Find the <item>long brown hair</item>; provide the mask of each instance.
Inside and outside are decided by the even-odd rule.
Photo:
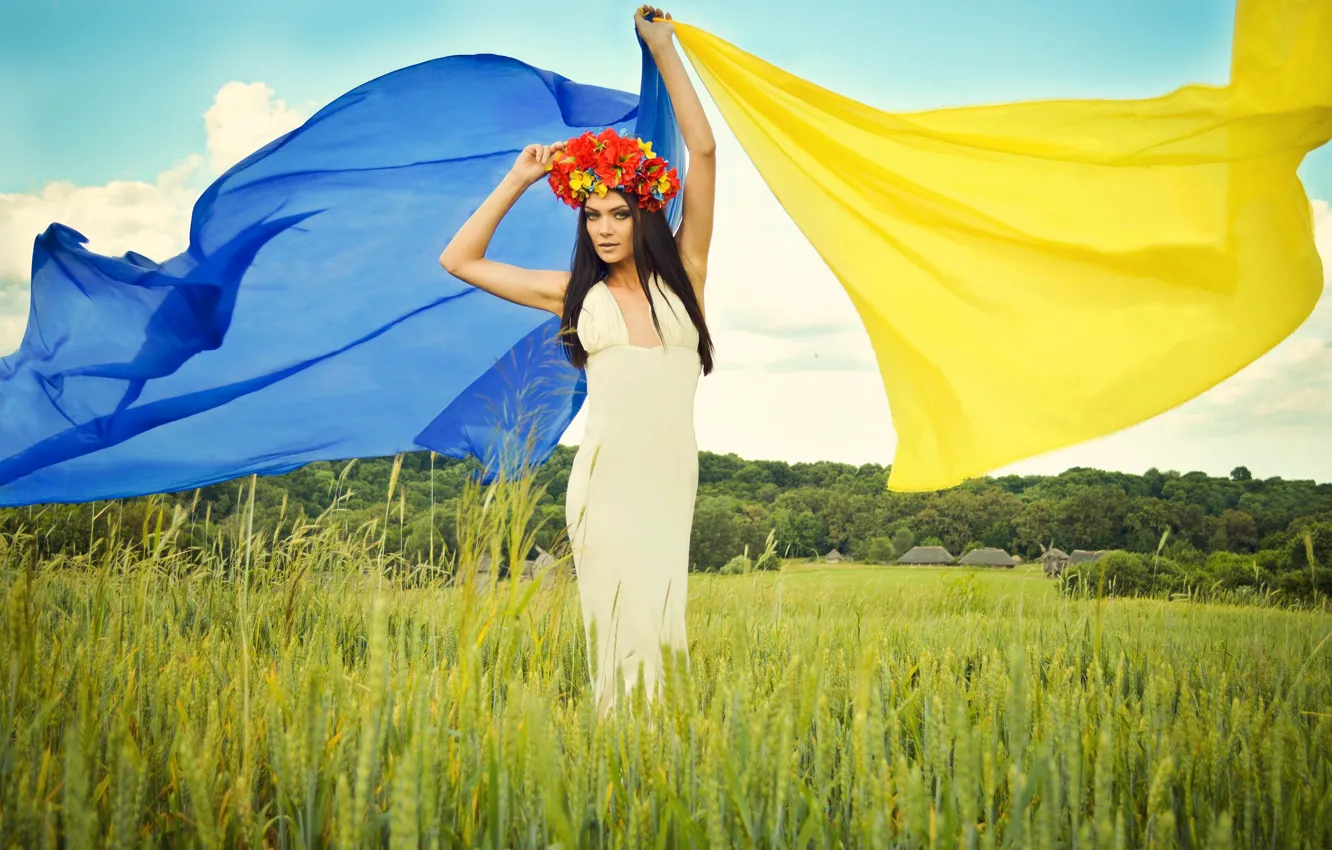
[[[695,292],[690,282],[664,210],[647,211],[639,207],[635,197],[614,188],[628,202],[633,222],[633,240],[635,265],[658,335],[664,340],[649,287],[653,273],[679,297],[698,332],[698,350],[704,376],[713,369],[713,344]],[[585,368],[588,355],[576,333],[576,323],[588,292],[608,273],[608,267],[598,254],[587,228],[586,209],[582,207],[579,212],[570,276],[565,295],[560,333],[566,355],[575,368]]]

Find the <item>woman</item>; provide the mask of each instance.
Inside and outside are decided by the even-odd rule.
[[[565,354],[587,374],[587,426],[571,471],[566,503],[566,516],[588,642],[593,700],[603,716],[642,673],[649,700],[661,679],[663,644],[686,664],[685,607],[689,541],[699,472],[692,412],[697,379],[712,370],[712,345],[704,317],[704,286],[712,228],[716,145],[698,97],[674,47],[671,17],[645,6],[635,14],[636,29],[654,58],[672,103],[689,157],[681,223],[673,236],[661,207],[680,187],[674,171],[644,143],[619,137],[613,130],[555,144],[526,146],[507,176],[460,229],[439,259],[453,276],[510,301],[560,315]],[[524,190],[548,173],[553,190],[580,212],[571,271],[526,270],[484,258],[498,224]]]

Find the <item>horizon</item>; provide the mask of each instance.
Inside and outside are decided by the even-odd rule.
[[[1166,476],[1186,477],[1201,474],[1213,480],[1252,481],[1256,482],[1311,483],[1317,487],[1332,486],[1332,480],[1321,480],[1309,477],[1263,476],[1254,473],[1248,465],[1239,463],[1228,472],[1217,474],[1195,469],[1164,467],[1150,467],[1139,470],[1120,470],[1089,466],[1071,466],[1055,472],[1016,472],[994,473],[969,479],[953,487],[935,491],[919,491],[920,495],[948,492],[978,481],[997,482],[1004,478],[1043,479],[1057,478],[1071,473],[1088,472],[1115,474],[1141,478],[1153,472]],[[876,466],[885,472],[892,466],[871,461],[859,464],[829,459],[790,461],[779,458],[750,457],[732,451],[722,452],[700,448],[699,453],[721,458],[734,457],[744,463],[781,463],[791,467],[829,464],[858,469],[868,466]],[[310,463],[348,463],[352,461],[379,460],[392,461],[394,454],[368,457],[327,459]],[[562,442],[552,449],[552,456],[556,451],[563,450],[571,455],[577,450],[577,444]],[[453,463],[465,463],[476,459],[437,455],[438,462]],[[1252,479],[1235,479],[1232,474],[1241,469],[1248,471]],[[430,454],[429,450],[421,449],[404,454]],[[234,478],[208,486],[215,486],[242,479]],[[891,491],[910,496],[913,491]],[[268,477],[276,478],[289,473],[279,473]]]

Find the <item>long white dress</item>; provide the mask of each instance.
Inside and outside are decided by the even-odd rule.
[[[602,714],[636,682],[640,664],[649,699],[662,678],[662,643],[687,661],[685,618],[689,544],[698,480],[698,453],[694,427],[694,398],[702,366],[697,350],[699,335],[677,294],[654,277],[650,289],[661,327],[661,346],[634,345],[621,306],[603,280],[589,290],[576,326],[587,356],[586,429],[572,465],[566,501],[566,517],[589,650],[592,696]],[[657,336],[649,315],[644,332],[654,343]]]

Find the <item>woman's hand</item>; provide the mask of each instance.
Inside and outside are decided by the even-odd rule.
[[[544,177],[548,170],[548,165],[553,161],[553,157],[565,147],[565,142],[557,142],[550,145],[531,144],[526,146],[519,155],[511,169],[510,173],[528,185],[532,184]]]
[[[674,32],[673,20],[669,14],[663,13],[661,9],[644,5],[634,13],[635,25],[639,36],[649,48],[655,48],[659,46],[669,46]],[[655,20],[649,21],[644,17],[644,13],[649,11],[652,13]]]

